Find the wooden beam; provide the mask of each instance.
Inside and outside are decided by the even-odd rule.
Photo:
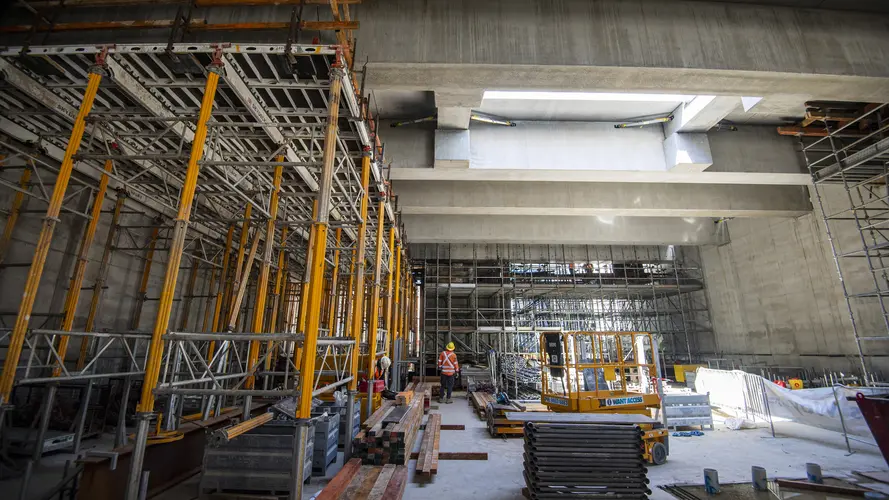
[[[454,460],[477,461],[488,460],[488,452],[439,452],[438,458],[441,460]],[[411,454],[411,459],[415,460],[419,458],[419,453],[415,452]]]
[[[863,497],[869,490],[861,488],[814,483],[806,481],[802,481],[782,479],[776,479],[776,483],[779,487],[834,494]]]
[[[776,128],[779,135],[801,137],[799,136],[812,137],[826,137],[828,134],[827,130],[821,127],[780,126]],[[851,131],[847,129],[835,134],[838,137],[863,137],[867,134]]]
[[[443,424],[440,426],[440,430],[449,430],[453,431],[458,430],[465,430],[465,425],[459,424]],[[419,430],[425,430],[426,426],[427,425],[422,425]]]
[[[316,498],[316,500],[336,500],[340,495],[352,481],[357,472],[361,467],[361,459],[353,458],[345,465],[323,489]]]

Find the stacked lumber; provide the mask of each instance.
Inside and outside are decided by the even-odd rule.
[[[413,382],[407,386],[403,392],[398,395],[409,393],[422,393],[424,398],[424,413],[428,413],[431,403],[433,383],[419,382],[417,377],[415,377]],[[395,400],[398,401],[398,396]]]
[[[405,465],[409,458],[424,415],[424,391],[410,391],[412,397],[407,404],[400,404],[396,401],[385,401],[376,412],[362,424],[362,428],[353,441],[353,449],[356,457],[360,458],[364,464],[382,465],[387,464]]]
[[[437,474],[439,455],[439,450],[441,423],[441,414],[431,414],[428,419],[425,429],[423,438],[417,459],[416,473],[422,475]]]
[[[486,420],[486,410],[489,403],[495,402],[495,398],[492,394],[485,392],[471,392],[468,398],[470,404],[474,409],[480,420]]]
[[[427,377],[421,377],[417,376],[412,378],[412,382],[416,384],[423,384],[430,392],[430,396],[438,396],[440,393],[440,388],[441,384],[439,378]]]
[[[315,498],[319,500],[335,500],[340,499],[365,500],[397,500],[402,499],[407,482],[408,471],[406,466],[390,464],[381,466],[361,465],[361,460],[356,458],[349,461],[334,477]]]

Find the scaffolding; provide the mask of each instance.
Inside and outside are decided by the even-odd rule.
[[[854,353],[860,365],[862,381],[869,384],[877,381],[872,357],[889,355],[889,233],[889,195],[886,184],[889,173],[889,104],[814,102],[808,104],[807,116],[800,137],[801,150],[812,179],[817,211],[821,214],[837,270],[854,346],[846,350]]]
[[[613,246],[457,245],[413,245],[412,254],[423,266],[423,355],[430,364],[448,342],[454,342],[460,359],[478,363],[486,363],[490,349],[501,354],[533,355],[539,351],[535,332],[544,330],[587,331],[644,331],[653,333],[659,341],[661,355],[670,362],[691,362],[698,359],[699,346],[705,337],[713,338],[699,252],[696,247]]]
[[[137,427],[126,498],[135,498],[142,486],[142,461],[147,443],[176,439],[176,429],[193,409],[205,420],[236,404],[248,419],[254,398],[297,398],[297,417],[308,420],[314,399],[343,388],[354,398],[360,378],[373,378],[375,361],[384,354],[396,359],[402,344],[413,345],[411,310],[415,311],[404,231],[385,180],[383,150],[373,117],[350,65],[351,45],[288,44],[158,44],[6,47],[0,51],[0,101],[5,109],[0,124],[1,184],[13,192],[0,247],[1,272],[26,267],[25,293],[17,311],[1,312],[0,348],[4,362],[0,388],[0,433],[6,416],[19,411],[12,391],[25,386],[44,386],[40,428],[45,435],[58,384],[92,384],[111,379],[120,380],[117,445],[125,445],[127,418],[135,418]],[[80,239],[61,314],[36,300],[55,229],[70,218],[82,227]],[[31,263],[6,262],[27,198],[48,206]],[[137,297],[132,315],[103,325],[101,310],[122,286],[132,286]],[[115,201],[94,280],[87,280],[90,248],[103,238],[99,229],[107,201]],[[139,261],[138,284],[110,280],[111,262],[124,256]],[[79,301],[86,300],[90,294],[86,323],[81,323]],[[128,396],[134,388],[142,393],[135,409]],[[31,471],[43,451],[37,449],[27,469]],[[143,314],[150,303],[153,319]]]

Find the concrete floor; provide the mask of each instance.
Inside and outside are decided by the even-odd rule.
[[[674,499],[670,495],[658,489],[658,485],[681,483],[702,484],[702,468],[716,468],[723,483],[748,481],[752,464],[765,467],[770,477],[801,478],[805,476],[805,464],[809,462],[820,463],[825,475],[853,478],[852,471],[887,470],[887,465],[874,445],[852,442],[854,454],[848,455],[842,435],[835,433],[791,423],[776,423],[777,438],[772,438],[768,427],[736,431],[728,430],[717,415],[716,429],[700,437],[671,438],[671,454],[667,464],[650,468],[648,474],[653,491],[651,498],[657,500]],[[466,431],[442,431],[440,451],[455,452],[489,452],[488,461],[439,461],[439,474],[429,479],[414,477],[415,461],[410,462],[410,479],[404,498],[408,500],[451,498],[484,498],[494,500],[522,500],[522,438],[492,438],[468,405],[464,394],[455,395],[453,404],[438,405],[443,424],[465,424]],[[30,493],[34,496],[54,485],[61,475],[61,469],[69,454],[51,454],[42,463]],[[156,498],[164,500],[192,500],[197,498],[198,475]],[[305,490],[304,498],[309,499],[341,468],[342,458],[340,454],[337,465],[331,468],[327,478],[314,478]],[[0,481],[0,498],[15,498],[18,492],[18,479]],[[108,445],[103,441],[92,440],[84,443],[86,447]],[[874,488],[886,491],[887,485],[878,485]]]

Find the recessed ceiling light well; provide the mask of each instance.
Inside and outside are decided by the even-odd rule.
[[[577,92],[529,91],[484,91],[484,99],[501,100],[549,100],[572,101],[614,101],[637,102],[688,102],[694,99],[695,95],[663,94],[621,93]]]

